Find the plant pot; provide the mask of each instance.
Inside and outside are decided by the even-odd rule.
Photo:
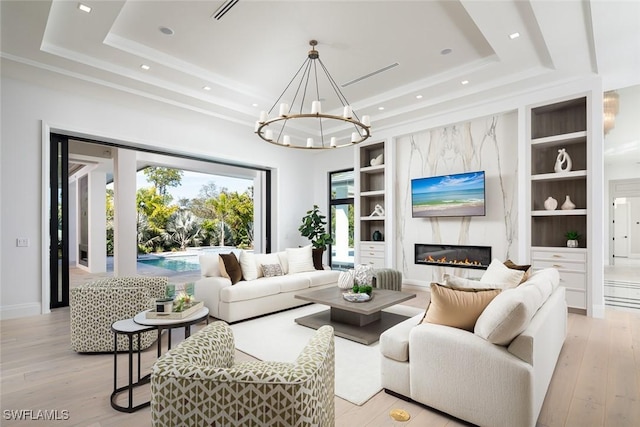
[[[323,262],[323,257],[324,249],[322,248],[313,248],[312,251],[312,256],[314,267],[317,270],[322,270],[324,269]]]
[[[570,248],[577,248],[578,246],[578,240],[567,240],[567,247]]]

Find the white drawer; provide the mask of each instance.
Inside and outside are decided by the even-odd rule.
[[[360,251],[363,253],[369,251],[383,251],[384,253],[384,242],[361,242],[360,245]]]
[[[385,264],[384,257],[371,257],[361,256],[360,259],[360,264],[363,264],[370,265],[375,268],[385,268]]]
[[[582,249],[574,249],[572,250],[568,249],[556,248],[548,249],[536,248],[532,248],[531,252],[531,256],[532,260],[538,260],[542,259],[546,260],[575,261],[579,261],[586,262],[586,250]]]
[[[586,298],[586,293],[583,291],[568,289],[566,289],[566,300],[568,307],[575,308],[586,309],[587,305]]]
[[[577,290],[584,292],[586,291],[586,273],[576,272],[560,271],[560,285],[564,286],[568,289]]]
[[[553,268],[557,268],[561,273],[565,271],[586,272],[586,263],[583,261],[578,261],[574,262],[566,260],[541,260],[533,259],[532,264],[534,269]]]

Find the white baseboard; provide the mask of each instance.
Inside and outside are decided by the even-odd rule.
[[[38,302],[31,303],[19,304],[8,306],[0,306],[0,320],[4,320],[9,319],[25,317],[39,315],[41,314],[41,304]]]

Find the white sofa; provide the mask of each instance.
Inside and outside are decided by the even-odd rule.
[[[219,258],[217,254],[201,255],[199,259],[201,268],[201,279],[196,282],[194,291],[196,300],[201,300],[210,311],[210,315],[229,323],[308,304],[308,302],[294,297],[296,293],[333,286],[337,286],[340,271],[331,270],[327,267],[323,270],[314,270],[311,258],[311,251],[309,247],[309,256],[310,268],[298,267],[294,273],[293,267],[290,272],[288,259],[291,254],[305,248],[296,248],[270,254],[255,254],[251,257],[249,252],[240,252],[241,263],[244,278],[249,277],[250,280],[243,280],[232,285],[231,280],[222,276],[219,266]],[[264,278],[261,265],[279,263],[284,275]],[[253,260],[256,269],[246,267]]]
[[[380,340],[382,385],[385,390],[444,412],[463,420],[482,426],[534,426],[537,419],[566,336],[567,312],[564,287],[558,286],[559,276],[555,269],[545,269],[532,274],[530,278],[518,287],[519,291],[534,291],[520,287],[535,286],[541,290],[541,304],[530,320],[522,324],[523,331],[506,345],[497,345],[478,335],[480,317],[476,323],[474,332],[437,324],[421,323],[423,313],[390,328],[382,334]],[[498,298],[497,296],[481,314],[481,319]]]

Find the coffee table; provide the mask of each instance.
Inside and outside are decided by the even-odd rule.
[[[331,287],[318,290],[296,294],[294,298],[330,306],[329,310],[295,319],[298,324],[315,329],[327,324],[333,326],[335,335],[367,345],[378,341],[381,333],[393,326],[409,317],[381,310],[416,297],[416,294],[404,292],[373,288],[372,299],[366,302],[351,302],[344,300],[342,293],[347,292],[337,287]]]

